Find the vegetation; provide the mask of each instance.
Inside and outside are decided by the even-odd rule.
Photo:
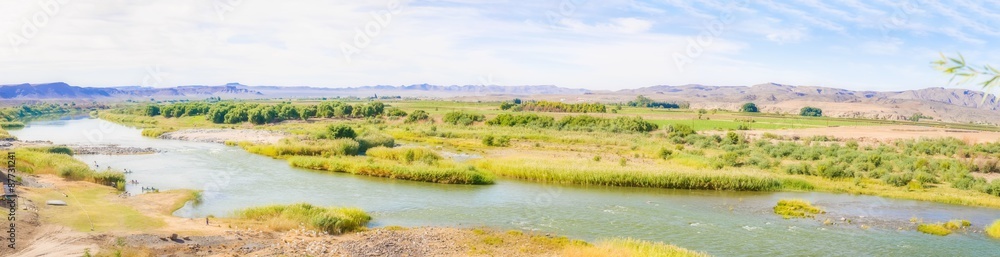
[[[639,117],[619,117],[612,119],[601,118],[583,115],[575,116],[566,116],[558,121],[551,117],[541,116],[534,114],[500,114],[486,122],[487,125],[496,126],[519,127],[544,128],[563,130],[588,131],[627,132],[649,132],[657,129],[658,125],[646,121]]]
[[[743,104],[739,110],[741,112],[755,113],[759,111],[757,107],[754,103],[750,102]]]
[[[390,159],[380,159],[348,156],[327,158],[321,157],[295,156],[288,159],[289,164],[296,167],[371,176],[383,177],[397,179],[428,182],[448,184],[493,184],[493,177],[489,174],[479,171],[473,167],[460,165],[449,162],[435,162],[431,164],[415,162],[409,164],[405,163],[405,157],[403,163]]]
[[[803,107],[800,112],[801,117],[802,116],[813,117],[822,117],[822,110],[818,108],[814,107],[810,107],[806,106],[808,107]]]
[[[934,223],[932,224],[918,224],[917,230],[924,233],[929,234],[941,236],[945,236],[951,234],[952,230],[945,227],[944,223]]]
[[[1000,219],[999,219],[995,221],[990,225],[985,228],[985,233],[991,237],[1000,239]]]
[[[604,113],[608,111],[604,104],[596,103],[587,103],[569,104],[560,102],[542,101],[530,101],[508,108],[517,111],[528,111],[551,112],[587,113]]]
[[[485,117],[481,114],[477,114],[464,112],[450,112],[445,114],[443,118],[443,122],[455,125],[463,125],[467,126],[473,124],[474,122],[478,122],[483,121]]]
[[[814,206],[807,201],[798,199],[792,199],[790,200],[784,199],[778,201],[777,205],[773,208],[775,214],[781,215],[784,219],[797,218],[811,218],[818,214],[826,213],[821,209]]]
[[[407,117],[405,121],[406,123],[410,123],[429,120],[430,118],[429,114],[425,111],[421,110],[416,110],[407,116]]]
[[[593,246],[573,246],[564,251],[566,256],[644,256],[667,257],[687,257],[708,256],[707,254],[685,249],[672,245],[665,244],[661,242],[651,242],[629,238],[614,238],[600,241]]]
[[[195,116],[205,116],[207,120],[217,124],[234,124],[248,122],[259,125],[287,120],[306,120],[310,118],[369,118],[382,116],[385,111],[385,105],[380,102],[369,102],[352,105],[336,101],[326,101],[315,105],[295,106],[288,102],[283,102],[273,105],[269,105],[257,103],[233,102],[185,102],[161,105],[157,104],[151,104],[141,108],[124,110],[126,114],[142,115],[151,117],[161,115],[167,118],[171,118]],[[405,116],[405,111],[402,115],[398,112],[393,112],[396,116]]]
[[[319,207],[304,203],[286,205],[275,205],[242,209],[235,212],[234,218],[255,223],[277,231],[285,231],[298,228],[303,223],[309,228],[335,235],[359,230],[365,227],[371,218],[366,212],[356,208],[341,208]]]
[[[646,97],[639,95],[636,99],[627,103],[627,106],[636,107],[658,108],[673,109],[683,108],[685,109],[689,108],[689,104],[687,103],[658,102]]]
[[[0,128],[0,141],[7,141],[16,140],[16,137],[13,136],[8,133],[10,132],[8,132],[2,128]]]
[[[70,149],[60,146],[52,147],[26,148],[14,149],[18,159],[16,168],[20,172],[30,174],[53,174],[69,180],[75,180],[86,181],[113,187],[124,191],[125,181],[125,177],[124,173],[116,171],[102,171],[100,172],[92,170],[85,164],[71,156],[72,152]],[[5,157],[7,152],[0,152],[4,154]]]
[[[985,76],[986,79],[978,83],[985,90],[993,89],[1000,86],[1000,71],[990,65],[985,65],[981,68],[977,68],[968,64],[962,55],[958,53],[958,57],[946,57],[942,52],[941,58],[933,63],[937,69],[946,74],[952,75],[951,81],[960,78],[959,84],[964,84],[972,81],[981,76]],[[984,94],[983,102],[987,99],[988,94]]]

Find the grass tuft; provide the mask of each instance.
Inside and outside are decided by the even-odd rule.
[[[796,199],[788,200],[789,199],[778,200],[777,204],[774,208],[774,213],[780,215],[785,219],[796,218],[812,218],[817,214],[826,213],[821,209],[810,204],[808,201]]]
[[[995,221],[985,229],[986,234],[994,238],[1000,239],[1000,219],[999,219]]]
[[[339,234],[356,231],[364,228],[372,218],[366,213],[358,208],[333,208],[319,207],[304,203],[287,205],[276,205],[248,208],[236,211],[234,217],[240,220],[251,221],[277,231],[285,231],[295,229],[304,224],[309,228],[332,234]]]

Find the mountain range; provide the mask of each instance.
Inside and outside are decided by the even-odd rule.
[[[160,88],[133,86],[111,87],[79,87],[60,82],[55,83],[0,85],[0,99],[6,100],[121,101],[169,100],[186,99],[192,100],[219,97],[227,99],[293,98],[394,96],[424,98],[435,98],[486,99],[491,100],[519,97],[527,99],[550,99],[562,101],[575,101],[622,102],[630,100],[639,95],[662,101],[690,103],[692,108],[721,109],[735,110],[745,102],[754,102],[765,112],[797,113],[804,106],[823,108],[825,116],[899,120],[906,119],[918,114],[928,119],[950,122],[1000,124],[1000,100],[994,95],[979,91],[938,87],[903,91],[861,91],[824,87],[786,85],[775,83],[760,84],[751,86],[664,85],[613,91],[597,91],[567,88],[548,85],[507,86],[485,85],[457,85],[447,86],[423,84],[392,86],[387,85],[339,88],[262,86],[249,86],[237,83],[214,86],[197,85]]]

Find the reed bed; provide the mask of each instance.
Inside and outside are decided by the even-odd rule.
[[[285,205],[275,205],[247,208],[236,211],[233,216],[237,219],[251,222],[278,231],[286,231],[299,228],[300,224],[304,224],[309,228],[335,235],[359,230],[364,228],[371,219],[370,215],[360,209],[355,208],[319,207],[304,203]]]
[[[251,153],[263,155],[275,158],[283,158],[289,156],[321,156],[326,157],[335,156],[354,155],[358,153],[359,149],[359,143],[352,139],[330,139],[312,140],[308,141],[291,139],[284,139],[276,144],[268,144],[258,145],[247,143],[243,143],[239,144],[242,148]]]
[[[288,157],[288,161],[291,166],[311,169],[371,176],[417,181],[450,184],[491,184],[495,181],[490,174],[479,171],[470,166],[462,166],[451,163],[439,163],[432,165],[420,163],[408,164],[379,159],[353,156],[339,156],[330,158],[303,156]]]
[[[799,199],[784,199],[778,201],[777,205],[773,209],[775,214],[781,215],[784,219],[797,218],[812,218],[817,214],[826,213],[823,210],[813,205],[807,201]]]
[[[46,147],[42,148],[31,148],[17,149],[15,152],[18,158],[17,167],[18,171],[30,174],[54,174],[66,179],[73,180],[87,181],[95,183],[114,187],[120,190],[124,190],[125,181],[125,177],[124,173],[117,171],[93,171],[89,166],[65,153],[62,147]]]
[[[771,191],[780,189],[782,185],[781,180],[767,176],[732,174],[704,174],[692,172],[646,171],[641,168],[633,168],[617,166],[574,163],[556,160],[541,160],[527,161],[523,159],[513,159],[497,160],[481,160],[476,163],[476,167],[500,176],[540,182],[609,186],[690,189],[748,191]]]
[[[562,253],[566,256],[638,256],[661,257],[705,257],[710,256],[704,253],[690,250],[660,242],[652,242],[630,238],[615,238],[601,241],[592,246],[586,245],[575,245],[567,247]]]
[[[157,138],[166,133],[176,131],[176,129],[172,128],[146,128],[141,131],[142,136],[148,137]]]
[[[432,150],[424,147],[411,147],[389,148],[381,146],[366,150],[366,156],[374,158],[397,161],[400,162],[411,163],[415,161],[423,162],[428,164],[432,164],[442,159],[441,156]]]
[[[985,232],[988,236],[995,238],[1000,239],[1000,219],[999,219],[995,221],[990,225],[986,227]]]

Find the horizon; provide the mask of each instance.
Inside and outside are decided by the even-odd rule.
[[[959,2],[956,8],[934,1],[909,1],[899,4],[869,3],[847,0],[831,3],[804,1],[793,4],[772,2],[720,1],[651,3],[635,1],[604,1],[567,0],[527,3],[444,1],[383,1],[368,3],[332,3],[321,1],[286,3],[231,1],[171,1],[102,3],[87,1],[2,2],[0,12],[9,19],[0,20],[6,39],[0,46],[0,76],[4,85],[58,81],[84,87],[222,85],[235,80],[248,85],[300,86],[335,88],[383,85],[550,85],[566,88],[613,91],[663,85],[749,86],[768,83],[877,91],[899,91],[941,87],[984,91],[976,85],[950,85],[948,78],[929,65],[941,53],[952,55],[961,52],[974,65],[1000,63],[1000,52],[990,51],[988,43],[1000,40],[1000,32],[993,25],[999,16],[996,5]]]

